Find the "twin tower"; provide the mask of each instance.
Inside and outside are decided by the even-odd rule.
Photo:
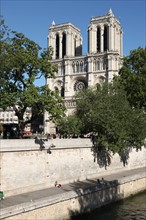
[[[48,47],[53,47],[53,52],[52,63],[57,64],[58,68],[55,79],[48,78],[46,81],[50,89],[58,91],[64,100],[67,108],[67,114],[72,114],[75,108],[75,103],[73,103],[72,98],[77,91],[86,87],[90,86],[94,86],[103,82],[106,81],[110,82],[112,80],[113,76],[118,74],[118,72],[122,65],[122,52],[123,48],[122,43],[122,29],[120,23],[113,13],[111,9],[107,12],[107,15],[94,17],[91,19],[90,24],[88,28],[88,51],[86,55],[82,55],[82,37],[79,29],[70,23],[65,23],[56,25],[54,21],[49,29],[48,40]],[[45,124],[45,131],[48,133],[54,133],[53,129],[55,129],[46,123]],[[44,116],[47,118],[47,115]]]

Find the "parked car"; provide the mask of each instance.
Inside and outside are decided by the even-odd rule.
[[[32,135],[32,131],[30,131],[24,130],[23,133],[24,137],[26,135]]]

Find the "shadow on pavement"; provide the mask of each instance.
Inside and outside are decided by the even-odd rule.
[[[69,210],[70,220],[73,220],[78,218],[75,216],[79,216],[83,213],[86,213],[91,211],[92,210],[97,208],[102,207],[112,202],[119,200],[119,194],[118,181],[116,180],[108,181],[103,179],[89,180],[88,179],[85,181],[78,181],[70,184],[70,187],[76,192],[78,196],[77,201],[73,200],[72,201],[72,210]],[[123,195],[120,195],[120,199],[122,196]]]

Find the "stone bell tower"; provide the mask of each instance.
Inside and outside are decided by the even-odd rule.
[[[55,22],[53,20],[52,25],[49,29],[48,40],[49,47],[50,45],[54,50],[53,59],[61,59],[69,57],[73,57],[77,56],[82,55],[82,40],[80,32],[80,30],[72,24],[71,23],[67,23],[56,25],[55,26]]]
[[[123,55],[122,34],[123,36],[122,29],[120,23],[114,15],[111,8],[107,14],[107,15],[103,16],[93,17],[90,22],[90,24],[88,28],[88,54],[89,56],[93,56],[94,61],[93,62],[93,69],[91,66],[91,69],[104,70],[106,71],[105,76],[108,81],[111,81],[114,75],[117,75],[119,70],[121,66],[121,59]]]
[[[52,26],[49,28],[48,41],[48,47],[52,47],[53,48],[53,52],[52,63],[56,64],[58,67],[58,71],[56,74],[56,79],[47,79],[47,83],[52,90],[58,90],[63,98],[67,97],[71,97],[73,94],[71,89],[70,88],[71,81],[71,77],[73,73],[72,66],[72,62],[75,57],[83,56],[82,55],[82,38],[80,32],[80,30],[72,24],[71,23],[67,23],[56,25],[55,26],[55,22],[52,22]]]
[[[102,16],[94,17],[92,18],[90,24],[88,28],[88,53],[91,54],[109,51],[114,51],[118,52],[119,55],[122,56],[122,31],[120,23],[116,18],[113,13],[111,8],[106,16]]]

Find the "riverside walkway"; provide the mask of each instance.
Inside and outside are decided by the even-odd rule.
[[[114,185],[122,184],[129,181],[129,182],[138,179],[146,177],[146,167],[142,167],[144,168],[140,168],[131,170],[127,170],[113,174],[105,176],[101,176],[93,179],[87,179],[83,181],[78,181],[63,185],[59,188],[53,187],[26,193],[21,194],[13,196],[7,197],[3,200],[0,201],[0,219],[3,219],[7,217],[16,215],[18,214],[36,209],[47,206],[76,197],[83,194],[91,193],[96,190],[102,190],[102,188]],[[146,190],[146,186],[145,184],[145,188]],[[103,177],[103,182],[102,180]],[[93,191],[91,190],[94,189]]]

